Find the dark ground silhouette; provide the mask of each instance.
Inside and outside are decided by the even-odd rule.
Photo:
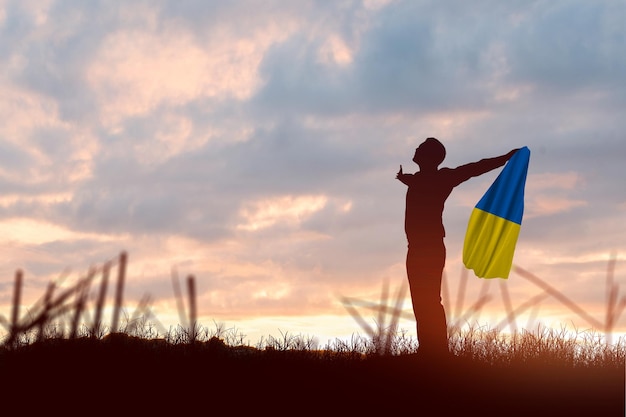
[[[49,341],[0,355],[0,386],[5,409],[21,408],[26,416],[45,410],[46,414],[82,415],[87,414],[147,415],[151,413],[181,415],[189,413],[241,415],[383,415],[406,414],[424,416],[624,416],[624,371],[617,366],[574,367],[554,361],[526,361],[505,366],[489,365],[479,361],[455,357],[444,363],[435,364],[415,355],[387,356],[331,355],[313,351],[285,351],[224,346],[217,338],[193,344],[167,346],[162,343],[122,335],[101,340],[83,339]]]

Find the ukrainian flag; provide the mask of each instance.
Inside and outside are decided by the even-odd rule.
[[[512,263],[513,256],[521,225],[524,207],[524,191],[530,154],[528,147],[522,147],[509,160],[502,171],[472,211],[469,221],[464,243],[463,254],[463,262],[468,269],[473,269],[477,276],[483,278],[508,278]]]

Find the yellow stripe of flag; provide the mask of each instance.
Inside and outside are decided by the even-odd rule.
[[[468,269],[473,269],[477,276],[483,278],[508,278],[512,263],[514,253],[520,230],[524,206],[524,190],[530,153],[527,147],[523,147],[515,153],[507,163],[502,171],[472,211],[469,221],[464,243],[463,254],[463,262]]]

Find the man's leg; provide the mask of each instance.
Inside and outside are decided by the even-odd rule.
[[[428,245],[421,245],[412,249],[410,245],[407,255],[407,272],[410,286],[413,308],[417,323],[417,331],[420,351],[429,354],[448,354],[448,339],[445,312],[441,302],[441,282],[443,270],[445,263],[445,247],[443,241]]]

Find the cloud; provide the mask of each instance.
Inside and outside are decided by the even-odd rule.
[[[554,173],[532,174],[527,178],[526,197],[527,195],[527,209],[525,214],[525,218],[530,218],[540,216],[546,216],[566,212],[576,207],[584,206],[588,204],[586,200],[575,199],[567,195],[567,192],[575,189],[584,185],[584,181],[579,173],[573,172],[567,172],[565,173]]]
[[[587,205],[587,202],[583,200],[573,200],[562,197],[538,196],[536,200],[530,202],[527,218],[535,217],[533,216],[551,215],[564,212],[576,207]]]
[[[145,114],[161,105],[177,107],[200,97],[233,97],[243,100],[253,92],[257,84],[256,69],[264,48],[252,39],[208,38],[200,45],[190,32],[177,28],[152,33],[133,29],[110,34],[105,38],[95,59],[87,70],[87,80],[99,100],[104,124],[115,125],[120,119]]]
[[[315,196],[298,196],[296,197],[288,195],[269,199],[264,199],[247,204],[247,207],[241,208],[241,215],[246,221],[236,226],[237,229],[253,231],[273,226],[278,223],[283,224],[289,224],[297,226],[308,217],[323,208],[327,202],[327,197],[323,195]]]
[[[509,76],[515,82],[530,83],[544,92],[557,90],[559,94],[568,95],[583,89],[604,89],[611,85],[623,85],[622,69],[626,66],[626,61],[622,54],[612,53],[623,44],[623,29],[620,22],[625,16],[624,8],[617,3],[598,4],[589,3],[556,2],[547,7],[540,7],[539,3],[518,15],[517,23],[509,35],[510,49],[506,60],[511,70]]]
[[[351,29],[345,28],[339,33],[358,33],[358,41],[335,34],[327,39],[296,34],[270,50],[264,59],[261,69],[265,83],[256,98],[261,105],[274,107],[289,111],[295,109],[316,114],[336,114],[362,111],[375,113],[384,112],[430,112],[484,108],[496,96],[502,96],[495,86],[506,70],[506,52],[496,34],[504,33],[513,13],[498,7],[488,11],[485,4],[470,9],[461,2],[454,5],[463,11],[456,15],[448,12],[449,3],[444,8],[434,3],[393,2],[372,13],[368,19],[358,20],[358,11],[353,11],[353,22],[360,22]],[[484,12],[496,17],[485,24]],[[343,58],[334,58],[333,51]]]
[[[18,244],[39,245],[56,241],[85,239],[87,238],[92,240],[107,241],[106,235],[100,234],[90,234],[78,233],[59,226],[53,223],[25,218],[15,218],[0,222],[0,232],[5,239]]]

